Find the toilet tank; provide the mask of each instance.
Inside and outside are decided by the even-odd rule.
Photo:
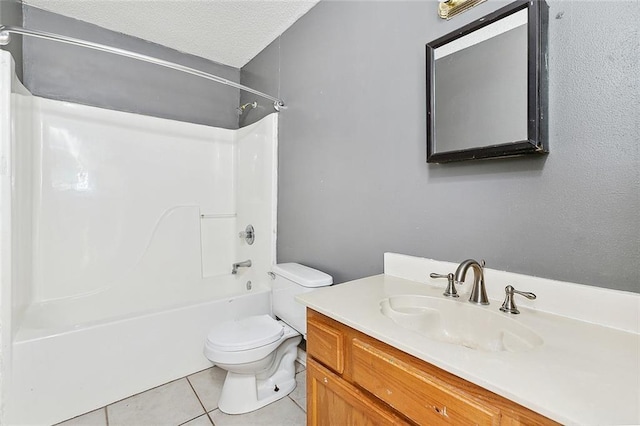
[[[273,313],[278,317],[302,334],[306,336],[306,307],[295,301],[295,296],[299,294],[305,293],[321,287],[330,286],[333,281],[332,277],[325,273],[309,267],[296,263],[284,263],[275,265],[272,268],[273,277],[272,286],[272,297]]]

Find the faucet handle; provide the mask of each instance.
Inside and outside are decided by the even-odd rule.
[[[444,278],[448,280],[448,284],[446,289],[443,295],[447,297],[452,297],[457,298],[459,296],[455,287],[454,278],[454,273],[444,274],[432,273],[431,272],[430,277],[436,279]]]
[[[443,278],[448,279],[450,275],[454,275],[452,274],[444,274],[432,273],[431,272],[430,277],[436,279]]]
[[[255,232],[253,227],[251,224],[247,225],[244,231],[240,231],[238,235],[240,239],[244,239],[248,245],[252,245],[254,243],[255,239]]]
[[[506,312],[512,314],[519,314],[520,312],[517,308],[514,299],[514,294],[522,295],[528,299],[533,300],[537,297],[534,293],[528,292],[524,292],[516,290],[513,286],[509,285],[505,287],[505,299],[500,309],[501,311]]]

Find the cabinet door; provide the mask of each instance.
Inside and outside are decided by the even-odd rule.
[[[307,368],[307,426],[342,426],[347,425],[351,426],[370,425],[405,425],[409,423],[389,410],[389,409],[366,396],[363,392],[354,387],[312,359],[308,359]]]

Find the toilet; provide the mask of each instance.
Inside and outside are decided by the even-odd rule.
[[[240,414],[253,411],[288,395],[295,387],[295,361],[297,357],[297,348],[303,337],[306,337],[306,311],[304,306],[295,301],[295,296],[322,287],[331,285],[333,281],[330,275],[297,263],[286,263],[273,266],[270,275],[272,279],[272,301],[273,313],[279,320],[274,319],[268,315],[258,315],[221,323],[212,328],[207,337],[204,350],[205,356],[217,366],[227,371],[217,407],[223,412],[229,414]]]

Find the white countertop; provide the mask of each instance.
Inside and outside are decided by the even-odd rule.
[[[518,299],[521,315],[510,315],[511,319],[529,327],[545,340],[541,346],[526,352],[488,352],[430,339],[400,326],[380,312],[380,301],[394,295],[410,294],[441,297],[445,283],[426,278],[421,282],[389,275],[389,271],[397,269],[395,261],[406,262],[410,257],[390,254],[391,260],[385,256],[385,274],[366,278],[318,290],[298,296],[297,300],[310,308],[410,354],[564,424],[640,424],[640,335],[637,330],[640,299],[637,294],[593,288],[593,296],[603,299],[602,291],[613,292],[612,299],[620,307],[634,311],[626,315],[625,321],[611,320],[617,328],[576,319],[549,312],[540,310],[548,306],[542,302],[539,309],[527,308],[523,298]],[[523,278],[529,288],[521,288],[516,274],[486,271],[485,277],[492,275],[496,282],[487,281],[488,292],[492,304],[475,308],[497,311],[503,300],[491,297],[505,287],[499,274],[505,274],[516,288],[525,291],[542,291],[551,283],[563,298],[562,283],[530,277]],[[422,269],[446,273],[452,264],[413,257],[417,260],[415,271]],[[589,309],[600,312],[594,317],[605,318],[608,307],[599,308],[598,301],[585,296],[577,300],[569,298],[566,302],[582,304],[583,316],[586,303],[592,302]],[[468,303],[465,288],[457,302]],[[577,284],[567,283],[569,291]],[[590,289],[582,289],[587,295]]]

